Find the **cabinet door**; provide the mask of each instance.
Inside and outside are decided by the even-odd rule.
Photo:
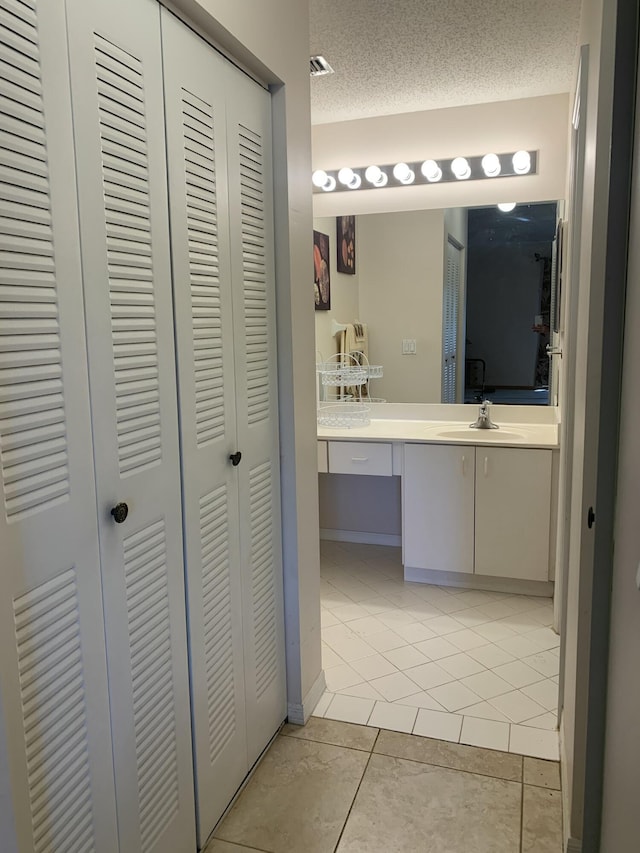
[[[404,451],[403,502],[403,528],[404,564],[409,567],[452,572],[472,573],[474,544],[474,469],[475,447],[459,446],[406,444]]]
[[[547,581],[549,568],[549,544],[551,481],[551,451],[531,449],[478,447],[476,451],[476,535],[475,570],[477,574],[521,579]]]
[[[241,524],[240,554],[242,575],[245,643],[245,677],[249,763],[257,758],[286,715],[282,589],[277,378],[277,359],[275,333],[275,287],[273,245],[272,159],[269,94],[232,66],[228,66],[226,76],[232,288],[233,294],[238,449],[243,457],[237,469]]]
[[[152,0],[67,0],[82,252],[102,572],[104,595],[120,850],[144,853],[191,853],[195,845],[192,751],[185,614],[178,432],[168,220],[159,4]],[[120,501],[129,505],[129,517],[116,524],[110,509]]]
[[[118,849],[95,499],[83,306],[64,7],[62,0],[0,0],[0,480],[0,827],[0,848],[25,853],[89,849],[104,853]]]
[[[230,272],[224,77],[226,61],[165,9],[162,16],[173,273],[177,347],[187,585],[199,842],[203,845],[249,770],[246,740],[237,471],[229,457],[236,451],[236,432],[231,277]]]

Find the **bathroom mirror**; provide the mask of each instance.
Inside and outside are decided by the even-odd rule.
[[[384,376],[372,383],[371,395],[392,402],[477,402],[484,397],[503,404],[536,405],[554,404],[552,369],[546,350],[553,337],[555,235],[563,207],[559,201],[516,204],[510,211],[494,206],[370,214],[355,216],[355,274],[338,273],[336,261],[336,217],[314,218],[314,229],[329,236],[331,311],[316,311],[316,350],[323,359],[337,352],[340,336],[334,335],[335,323],[348,324],[357,320],[367,326],[369,362],[383,365]]]

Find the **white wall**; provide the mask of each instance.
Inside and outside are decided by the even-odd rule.
[[[487,205],[507,200],[522,202],[553,200],[564,198],[566,186],[567,152],[567,127],[569,120],[569,95],[554,95],[543,97],[394,115],[314,126],[312,133],[313,145],[313,168],[336,169],[346,165],[358,166],[464,155],[472,156],[492,152],[501,153],[523,149],[539,151],[538,175],[402,187],[314,194],[315,216]]]
[[[640,592],[635,584],[640,562],[640,526],[637,521],[640,502],[640,352],[640,221],[640,180],[636,172],[633,191],[629,266],[627,280],[627,290],[617,494],[609,659],[609,675],[606,732],[601,850],[605,853],[609,851],[640,850],[640,822],[638,818],[638,793],[640,789],[640,683],[638,660],[640,648]],[[636,123],[635,163],[640,163],[640,123]]]
[[[357,217],[360,319],[369,326],[369,357],[372,364],[383,364],[384,376],[372,385],[372,395],[392,401],[409,402],[437,402],[441,400],[441,378],[444,210],[432,210]],[[416,339],[416,355],[402,355],[403,338]]]
[[[351,323],[357,319],[365,320],[359,316],[359,223],[356,221],[356,257],[355,276],[337,272],[336,217],[326,217],[314,219],[313,228],[329,236],[331,306],[329,310],[315,311],[315,350],[325,359],[337,353],[338,339],[331,334],[331,324],[332,320],[342,323]],[[310,262],[310,270],[309,274],[311,283],[312,268]],[[310,285],[309,294],[313,293]]]
[[[374,538],[380,535],[401,537],[401,478],[397,476],[389,477],[331,474],[319,475],[320,495],[320,528],[324,530],[354,531],[374,534]]]
[[[276,265],[278,325],[278,357],[281,430],[281,458],[288,701],[290,713],[297,714],[310,691],[320,689],[321,666],[316,429],[314,352],[308,341],[313,340],[314,328],[311,271],[312,257],[312,210],[310,188],[310,94],[309,90],[308,5],[297,0],[271,0],[267,3],[239,3],[233,0],[164,0],[165,4],[183,14],[215,40],[217,44],[272,86],[273,98]]]

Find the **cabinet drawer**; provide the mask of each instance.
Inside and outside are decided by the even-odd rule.
[[[392,476],[392,443],[359,442],[343,441],[329,441],[329,473],[342,473],[387,476]]]
[[[317,444],[318,468],[318,473],[324,473],[328,472],[327,441],[318,441]]]

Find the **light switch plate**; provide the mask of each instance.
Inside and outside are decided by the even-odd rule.
[[[416,354],[416,339],[403,339],[402,344],[402,354]]]

